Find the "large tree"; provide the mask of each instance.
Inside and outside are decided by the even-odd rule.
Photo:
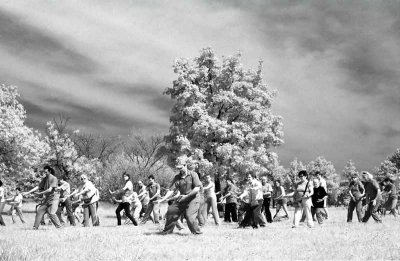
[[[353,174],[357,174],[358,173],[353,161],[351,160],[349,160],[344,168],[342,172],[342,177],[347,180],[350,180]]]
[[[170,118],[171,124],[169,134],[165,137],[169,166],[175,166],[176,159],[184,155],[190,156],[191,162],[201,173],[212,171],[233,176],[250,172],[263,174],[272,172],[278,165],[278,156],[271,149],[283,143],[283,126],[281,117],[273,114],[271,107],[277,92],[267,87],[262,78],[262,63],[260,62],[257,71],[243,69],[241,62],[241,55],[239,54],[224,58],[221,65],[218,61],[213,50],[209,48],[201,49],[200,56],[192,60],[180,59],[175,62],[174,69],[176,76],[172,86],[166,89],[165,94],[169,95],[175,101]]]
[[[49,147],[39,133],[30,128],[25,125],[26,113],[22,105],[18,100],[19,94],[16,86],[0,85],[0,108],[1,112],[0,117],[0,176],[2,172],[5,176],[16,179],[22,176],[33,174],[33,169],[43,163],[49,150]]]

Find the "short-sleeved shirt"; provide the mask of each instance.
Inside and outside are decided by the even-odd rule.
[[[128,180],[122,190],[124,191],[124,195],[128,197],[133,193],[133,183],[129,180]]]
[[[207,186],[211,185],[210,186],[210,187],[206,189],[204,189],[204,194],[205,198],[216,197],[215,190],[215,184],[214,182],[210,182]]]
[[[144,191],[144,193],[141,198],[141,203],[143,206],[147,206],[148,205],[150,200],[148,191],[147,191],[146,187],[142,187],[139,191],[139,194],[142,194]]]
[[[83,194],[82,193],[82,198],[85,199],[93,198],[97,190],[93,183],[90,181],[86,181],[86,183],[81,187],[81,191],[86,190],[88,190],[89,191]],[[94,202],[94,200],[92,200],[91,203]]]
[[[224,190],[225,190],[224,193],[225,194],[231,193],[230,194],[227,198],[226,196],[226,203],[233,203],[237,204],[237,187],[235,185],[231,184],[231,185],[226,186]]]
[[[365,183],[365,194],[368,202],[372,200],[381,200],[382,198],[381,199],[380,187],[377,181],[375,180],[370,180]]]
[[[356,200],[358,200],[360,199],[362,194],[364,193],[365,189],[363,184],[358,180],[350,182],[349,187],[349,189],[351,193]]]
[[[141,201],[139,200],[138,195],[136,192],[132,192],[131,197],[131,202],[129,202],[133,205],[131,206],[137,207],[141,205]]]
[[[396,186],[394,184],[390,183],[387,185],[386,185],[384,190],[387,192],[391,192],[387,195],[390,196],[388,197],[393,199],[397,198],[397,193]]]
[[[302,199],[303,195],[308,195],[305,193],[311,193],[312,191],[312,182],[308,182],[307,179],[306,181],[297,183],[296,186],[296,190],[294,194],[294,199],[295,201],[300,200]],[[307,184],[308,183],[308,186]]]
[[[285,191],[283,187],[281,186],[277,187],[275,187],[274,192],[274,198],[279,198],[277,197],[285,196]]]
[[[258,204],[258,200],[262,200],[263,199],[263,195],[262,186],[260,182],[258,180],[254,179],[253,180],[251,183],[250,192],[250,204],[252,205],[256,205]]]
[[[147,189],[149,192],[149,197],[150,199],[158,192],[156,191],[160,191],[160,185],[157,183],[153,183],[152,185],[148,185],[147,188]],[[152,202],[158,200],[160,197],[160,195],[157,195],[156,197],[149,201],[151,201]]]
[[[60,194],[57,190],[54,189],[58,187],[58,181],[56,177],[51,174],[47,174],[49,175],[44,178],[43,178],[39,184],[39,191],[44,191],[50,188],[53,188],[50,192],[45,194],[45,201],[47,202],[51,202],[54,200],[59,200]]]
[[[186,195],[190,193],[195,187],[202,187],[202,185],[200,181],[197,173],[192,171],[188,171],[186,176],[182,178],[181,174],[176,175],[173,180],[171,186],[172,187],[173,187],[179,191],[181,195]]]
[[[273,190],[272,186],[270,185],[272,184],[267,183],[262,186],[263,197],[266,198],[271,198]]]
[[[65,198],[69,196],[70,194],[70,184],[68,182],[64,182],[60,187],[61,189],[60,194],[60,198]]]
[[[19,194],[15,196],[13,200],[15,203],[16,201],[15,206],[21,208],[22,208],[23,197],[22,194]]]
[[[317,208],[324,208],[324,201],[320,202],[317,202],[317,200],[319,200],[327,196],[327,193],[324,187],[320,186],[318,188],[314,188],[314,191],[312,197],[312,202],[314,207]]]
[[[0,203],[5,202],[5,192],[4,187],[0,187]]]

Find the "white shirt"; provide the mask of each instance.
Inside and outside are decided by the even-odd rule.
[[[22,206],[22,202],[23,198],[22,194],[18,194],[17,197],[16,195],[13,201],[18,202],[14,205],[17,207],[21,208]]]
[[[6,202],[5,201],[5,192],[4,187],[0,187],[0,203]]]

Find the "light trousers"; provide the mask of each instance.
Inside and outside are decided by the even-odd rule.
[[[311,198],[306,198],[308,199],[302,199],[301,205],[297,207],[295,207],[294,214],[293,225],[294,227],[298,227],[304,211],[304,214],[305,212],[307,224],[309,227],[313,227],[315,225],[314,224],[311,212],[311,207],[312,203]]]

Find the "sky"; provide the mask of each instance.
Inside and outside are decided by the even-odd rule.
[[[241,52],[245,68],[256,68],[260,59],[264,61],[264,79],[269,87],[278,91],[278,96],[273,104],[273,113],[283,116],[285,143],[276,149],[282,164],[287,166],[295,157],[306,163],[321,155],[334,163],[339,173],[348,160],[353,160],[359,169],[371,169],[400,147],[400,120],[398,114],[400,110],[400,1],[150,1],[107,1],[103,0],[91,1],[36,1],[2,0],[0,6],[0,83],[18,86],[21,95],[20,100],[27,112],[27,125],[43,131],[46,122],[60,114],[70,118],[70,127],[85,132],[103,135],[125,135],[138,130],[147,134],[163,134],[168,132],[170,111],[174,102],[162,92],[171,85],[175,76],[171,67],[176,59],[181,57],[192,58],[197,56],[201,48],[212,47],[219,58]]]

